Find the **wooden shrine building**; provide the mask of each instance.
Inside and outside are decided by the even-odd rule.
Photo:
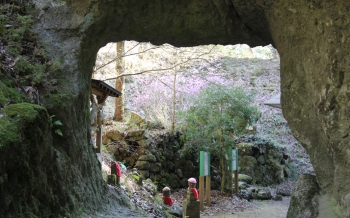
[[[90,99],[93,106],[92,107],[91,115],[92,119],[92,123],[91,121],[92,126],[96,126],[96,153],[101,153],[102,141],[102,130],[103,120],[105,115],[102,113],[102,109],[104,105],[107,98],[108,96],[117,98],[121,96],[123,94],[106,83],[100,80],[91,79],[91,88]],[[96,98],[94,96],[95,94]]]

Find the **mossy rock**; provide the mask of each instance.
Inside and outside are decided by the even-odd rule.
[[[242,181],[239,181],[238,184],[239,189],[247,189],[249,186],[246,182]]]
[[[253,195],[254,200],[255,199],[262,200],[270,200],[272,197],[271,192],[266,188],[261,188],[263,189],[259,189],[258,192]]]
[[[141,155],[138,160],[141,161],[145,161],[152,162],[152,163],[156,162],[156,158],[155,156],[151,154],[146,154],[148,155]]]
[[[145,140],[140,140],[136,142],[138,143],[137,144],[141,147],[148,147],[147,141]]]
[[[138,141],[142,141],[146,139],[147,138],[143,135],[139,135],[139,136],[128,137],[128,139],[126,136],[125,140],[131,142]]]
[[[42,132],[39,128],[44,125],[51,125],[51,119],[48,115],[46,109],[38,105],[27,103],[23,103],[19,104],[13,104],[3,108],[7,118],[11,119],[13,124],[17,125],[18,129],[24,133],[27,138],[33,139],[38,138],[42,136]]]
[[[124,137],[127,138],[129,140],[131,140],[131,138],[141,137],[145,137],[143,136],[144,134],[144,130],[133,130],[135,131],[131,131],[127,132],[126,136]]]
[[[5,161],[0,161],[0,190],[0,205],[2,205],[2,211],[5,211],[13,217],[23,217],[22,211],[26,211],[26,216],[31,217],[50,217],[50,207],[53,205],[60,205],[58,197],[61,191],[53,190],[54,184],[60,186],[61,184],[54,179],[58,175],[51,171],[50,165],[55,163],[57,160],[54,155],[54,150],[51,145],[52,141],[51,128],[51,119],[45,108],[34,104],[24,103],[19,104],[14,104],[6,106],[2,111],[4,117],[0,118],[0,142],[1,148],[0,159]],[[59,206],[57,206],[57,212],[63,209]],[[6,172],[12,172],[9,177]],[[52,195],[55,191],[55,197]]]
[[[69,108],[70,106],[70,102],[74,101],[73,97],[68,94],[66,94],[62,91],[58,94],[51,94],[50,97],[48,97],[44,98],[44,103],[46,107],[46,108],[50,109],[55,108]]]
[[[111,139],[115,141],[119,141],[123,139],[124,138],[124,134],[123,133],[118,131],[119,130],[112,130],[114,131],[110,131],[106,133],[103,137],[104,138],[102,139],[107,138]]]
[[[14,103],[23,102],[29,101],[30,100],[16,90],[18,89],[13,87],[12,80],[11,78],[5,77],[2,75],[0,75],[0,108],[4,107],[7,103],[12,102]],[[8,81],[7,83],[5,82]]]
[[[13,122],[9,121],[11,120],[6,119],[3,117],[4,118],[0,118],[0,147],[7,145],[11,143],[16,143],[20,142],[21,139],[19,130],[18,129],[17,125],[13,125]],[[4,116],[5,115],[1,115],[0,113],[0,116]]]
[[[248,175],[243,174],[239,174],[238,177],[238,181],[247,183],[248,184],[252,184],[253,178]],[[234,179],[234,174],[233,177]]]
[[[130,112],[128,119],[129,126],[130,125],[136,125],[140,126],[141,124],[145,122],[143,118],[138,114],[134,112]]]
[[[137,161],[134,167],[140,170],[148,170],[150,167],[150,162],[146,161]]]

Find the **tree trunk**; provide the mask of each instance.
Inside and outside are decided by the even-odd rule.
[[[124,41],[122,41],[116,43],[116,52],[117,56],[116,63],[116,72],[117,76],[123,73],[124,69],[124,62],[122,58],[122,56],[124,53]],[[124,96],[123,94],[121,96],[115,99],[115,106],[114,119],[118,121],[122,121],[123,119],[124,103],[123,105],[124,98],[123,100]],[[118,77],[120,78],[116,78],[115,89],[123,93],[124,86],[124,77]]]
[[[222,171],[221,176],[222,176],[221,183],[221,193],[225,193],[225,188],[226,172],[225,165],[224,161],[225,162],[224,158],[222,158],[220,159],[221,171]]]

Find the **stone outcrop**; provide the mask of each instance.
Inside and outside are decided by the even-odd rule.
[[[295,136],[299,140],[309,153],[313,164],[323,201],[332,205],[325,210],[331,211],[338,207],[342,218],[350,215],[349,206],[350,182],[350,159],[349,92],[348,88],[350,64],[349,44],[350,36],[350,2],[341,0],[327,1],[305,1],[293,0],[289,1],[259,0],[248,1],[238,0],[225,1],[219,0],[142,1],[76,0],[32,0],[35,6],[31,8],[36,19],[35,31],[44,42],[50,59],[59,60],[60,68],[55,75],[60,87],[59,93],[41,94],[41,101],[50,114],[54,114],[64,123],[63,138],[53,135],[53,141],[46,144],[60,152],[63,161],[53,160],[52,164],[61,164],[59,179],[65,183],[65,188],[48,193],[43,193],[37,205],[45,205],[46,199],[52,199],[48,210],[57,212],[56,207],[65,208],[67,213],[78,210],[80,203],[84,201],[85,206],[84,210],[95,210],[99,202],[108,202],[103,194],[106,190],[100,177],[97,161],[90,143],[88,102],[90,80],[97,50],[108,42],[126,40],[149,41],[155,44],[169,43],[178,46],[193,46],[203,44],[229,44],[246,43],[252,46],[272,44],[277,48],[281,58],[281,80],[283,112]],[[31,201],[29,197],[18,201],[18,204]],[[65,197],[60,200],[53,199],[58,193]],[[26,181],[18,180],[17,186],[21,188]],[[9,193],[6,197],[20,200],[14,195]],[[9,181],[5,179],[0,186],[5,187]],[[58,169],[48,169],[47,176]]]

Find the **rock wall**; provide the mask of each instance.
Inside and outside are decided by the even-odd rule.
[[[50,114],[54,114],[64,123],[63,138],[54,138],[52,146],[61,152],[67,161],[62,162],[62,180],[67,185],[67,189],[58,191],[67,197],[71,191],[75,190],[75,199],[79,202],[83,201],[89,209],[98,208],[98,202],[104,202],[102,195],[106,189],[101,181],[98,165],[90,143],[88,103],[89,86],[92,69],[98,49],[108,42],[125,40],[150,41],[154,44],[170,43],[176,46],[192,46],[202,44],[229,44],[246,43],[251,46],[273,44],[279,51],[281,58],[282,105],[284,113],[296,137],[309,152],[325,204],[335,205],[326,209],[331,212],[339,205],[339,213],[333,216],[345,217],[349,215],[350,176],[349,121],[349,93],[348,89],[350,61],[349,48],[350,3],[342,0],[326,1],[317,0],[311,1],[292,0],[288,1],[260,0],[249,1],[235,0],[228,1],[218,0],[143,1],[77,0],[34,0],[33,14],[37,19],[35,30],[45,43],[51,59],[60,61],[60,72],[55,75],[60,85],[60,92],[41,96],[44,105]],[[78,207],[67,207],[67,211],[75,211]],[[74,175],[75,180],[67,179]],[[38,204],[44,204],[42,199]]]
[[[331,217],[350,217],[348,196],[350,195],[350,170],[348,166],[350,162],[349,133],[349,85],[350,55],[348,50],[350,32],[348,28],[350,24],[350,2],[338,1],[327,2],[321,1],[312,1],[308,2],[296,1],[281,2],[274,6],[267,14],[275,44],[281,56],[281,81],[283,114],[288,121],[294,135],[303,146],[309,154],[316,174],[316,178],[319,185],[322,198],[319,208],[324,208],[331,213]]]

